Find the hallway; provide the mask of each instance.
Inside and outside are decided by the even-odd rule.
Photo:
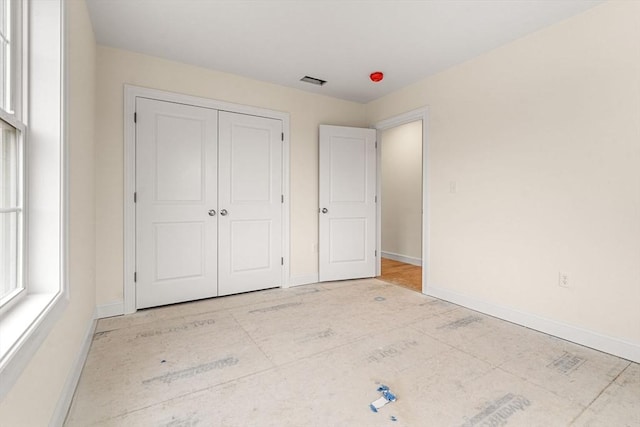
[[[401,262],[386,258],[382,258],[382,274],[378,278],[378,279],[413,290],[422,294],[422,267]]]

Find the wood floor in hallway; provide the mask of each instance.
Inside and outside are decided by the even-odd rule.
[[[378,279],[397,285],[422,293],[422,267],[401,262],[386,258],[382,258],[381,265],[382,274],[378,278]]]

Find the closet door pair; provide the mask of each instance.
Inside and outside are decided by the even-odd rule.
[[[282,141],[282,121],[138,97],[136,106],[136,307],[143,308],[281,286],[282,277]]]

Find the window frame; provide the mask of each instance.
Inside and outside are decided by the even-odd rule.
[[[20,209],[17,213],[17,263],[16,282],[14,290],[6,295],[0,295],[0,315],[9,310],[28,293],[26,275],[26,219],[28,215],[27,211],[26,176],[26,153],[27,127],[25,123],[26,112],[23,108],[27,87],[24,72],[28,69],[25,65],[28,53],[24,47],[28,46],[28,3],[20,0],[6,0],[9,5],[10,32],[9,37],[10,73],[10,88],[8,97],[6,93],[7,87],[3,87],[3,94],[8,101],[8,105],[4,107],[0,104],[0,119],[15,129],[16,133],[17,166],[18,170],[16,186],[17,196],[17,204]]]
[[[27,292],[25,276],[25,224],[26,210],[25,203],[26,199],[25,190],[25,144],[26,126],[18,121],[12,123],[4,117],[4,111],[0,110],[0,119],[12,127],[15,131],[16,157],[16,166],[17,170],[15,188],[16,186],[17,200],[16,206],[19,210],[15,213],[17,214],[16,257],[16,281],[14,289],[5,295],[0,295],[0,314],[9,309],[22,298]],[[7,212],[0,212],[1,216]]]
[[[10,43],[11,57],[11,75],[14,83],[13,84],[18,90],[11,90],[10,103],[10,107],[6,109],[0,106],[0,111],[3,115],[3,119],[9,122],[8,118],[12,118],[17,121],[24,124],[26,117],[26,112],[23,108],[23,101],[26,97],[26,89],[24,73],[27,69],[26,64],[26,57],[24,47],[29,46],[28,39],[28,14],[29,10],[28,3],[32,0],[9,0],[12,5],[10,12],[10,18],[12,22],[11,29]]]

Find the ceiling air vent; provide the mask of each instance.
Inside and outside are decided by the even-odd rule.
[[[327,81],[316,78],[308,76],[304,76],[304,77],[300,79],[300,81],[305,82],[319,86],[323,86],[326,82]]]

